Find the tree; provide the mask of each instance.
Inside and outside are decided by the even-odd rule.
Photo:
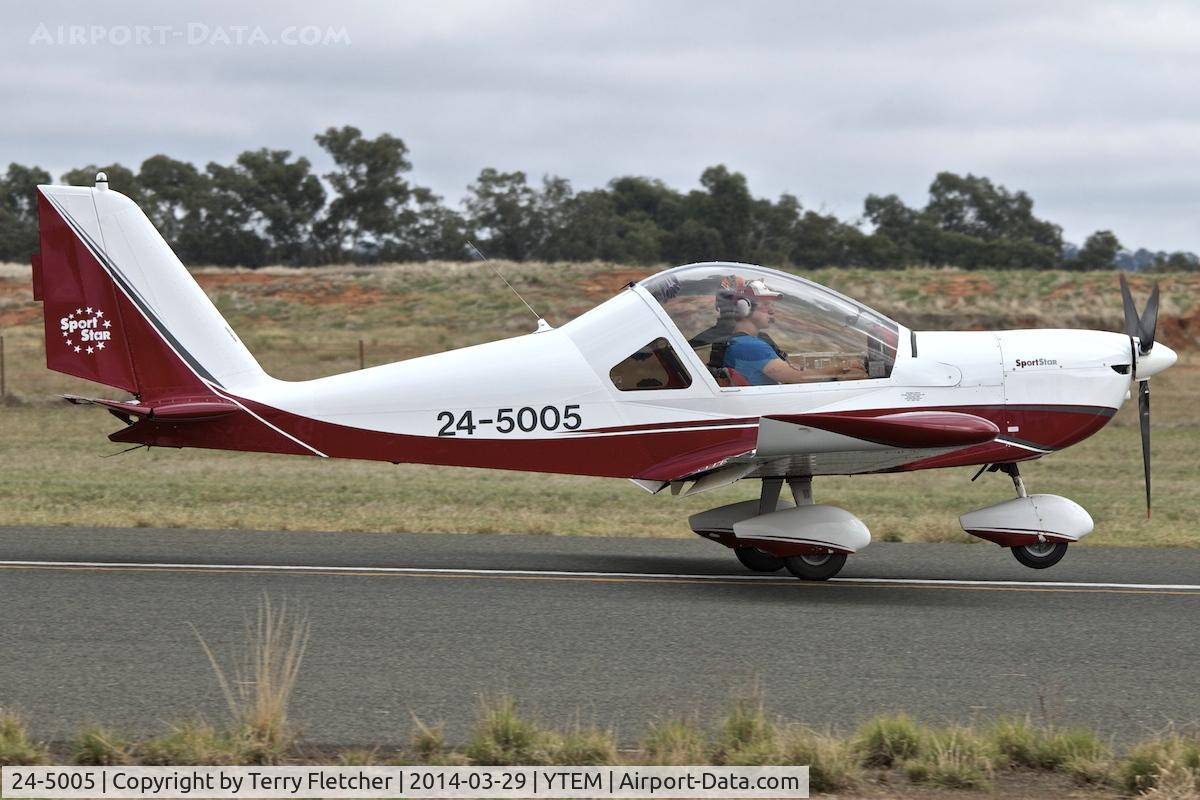
[[[228,167],[212,163],[207,166],[213,191],[212,209],[219,216],[239,215],[239,228],[252,230],[266,242],[270,258],[294,265],[313,263],[318,260],[313,241],[313,226],[325,203],[325,193],[317,177],[310,172],[310,161],[302,157],[290,162],[291,151],[262,149],[239,154],[234,165]]]
[[[1058,261],[1063,246],[1060,226],[1037,219],[1033,214],[1033,201],[1024,191],[1009,192],[1005,187],[994,185],[989,179],[968,174],[964,177],[948,172],[940,172],[930,186],[929,199],[922,216],[943,235],[930,237],[930,247],[923,253],[929,262],[953,264],[967,268],[994,267],[1004,268],[1051,267]]]
[[[50,173],[37,167],[27,167],[11,162],[4,177],[0,179],[0,259],[24,262],[28,264],[31,254],[38,250],[38,228],[37,185],[51,183]]]
[[[792,255],[801,209],[800,201],[794,196],[785,192],[775,204],[766,199],[754,199],[750,220],[750,226],[745,247],[747,260],[756,263],[779,265],[793,263]]]
[[[543,257],[549,260],[584,261],[598,259],[620,263],[645,264],[660,264],[663,233],[645,212],[637,209],[621,216],[617,211],[617,200],[612,192],[602,189],[579,193],[563,204],[560,224],[549,233],[543,248]]]
[[[1155,268],[1164,271],[1180,271],[1193,272],[1200,271],[1200,258],[1194,253],[1183,251],[1175,251],[1165,258],[1161,266]]]
[[[826,215],[810,210],[803,213],[797,222],[791,243],[790,262],[802,267],[845,266],[890,266],[886,263],[874,264],[879,255],[870,246],[871,238],[856,227],[843,222],[832,215]]]
[[[928,219],[940,229],[987,241],[1006,239],[1015,241],[1028,240],[1058,251],[1062,248],[1061,229],[1057,226],[1038,219],[1033,215],[1033,201],[1024,191],[1010,192],[1004,187],[995,185],[985,177],[968,174],[964,177],[950,172],[940,172],[929,188],[929,200],[924,212]]]
[[[881,196],[869,194],[864,202],[864,217],[874,228],[873,239],[880,242],[878,250],[889,254],[895,260],[887,266],[898,266],[915,262],[925,261],[925,254],[920,252],[929,248],[920,246],[930,238],[930,226],[921,216],[919,212],[909,207],[895,194]]]
[[[413,193],[416,203],[415,222],[412,226],[406,243],[411,254],[409,258],[416,260],[464,260],[467,256],[465,243],[471,235],[465,218],[459,213],[443,205],[439,196],[422,187],[417,187]]]
[[[324,175],[336,193],[322,226],[323,235],[331,242],[336,255],[348,249],[353,260],[370,260],[412,252],[412,240],[425,234],[416,230],[419,226],[419,207],[431,212],[430,193],[417,194],[418,189],[410,185],[405,175],[412,167],[405,142],[398,138],[385,133],[368,140],[357,127],[350,126],[329,129],[313,138],[332,158],[339,169]],[[436,215],[444,221],[444,215],[439,210]]]
[[[475,182],[469,188],[470,193],[465,200],[469,220],[481,239],[480,245],[489,257],[516,260],[529,259],[539,247],[545,234],[538,192],[528,185],[524,172],[501,173],[493,168],[484,168]]]
[[[246,207],[239,194],[213,175],[226,168],[210,162],[191,201],[191,208],[187,222],[181,230],[178,245],[178,252],[182,260],[195,265],[243,266],[252,268],[262,266],[271,261],[270,243],[249,223]]]
[[[180,241],[185,225],[196,224],[196,217],[203,202],[203,195],[206,190],[203,177],[194,165],[159,154],[151,157],[142,162],[137,178],[142,197],[141,207],[165,239],[174,246]]]
[[[751,233],[754,202],[743,174],[729,171],[723,164],[705,168],[699,181],[706,192],[691,192],[688,196],[689,217],[718,234],[720,241],[716,248],[704,257],[709,260],[724,259],[739,261],[748,260],[748,247]]]
[[[1067,263],[1068,267],[1080,270],[1097,270],[1113,268],[1118,254],[1121,249],[1121,245],[1118,239],[1111,231],[1102,230],[1094,233],[1087,239],[1074,260]]]
[[[672,260],[680,263],[716,260],[724,245],[721,231],[708,226],[703,221],[689,217],[669,239],[667,251],[676,255]]]

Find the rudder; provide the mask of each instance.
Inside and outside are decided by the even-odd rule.
[[[131,200],[99,183],[96,188],[39,186],[40,252],[34,256],[34,294],[44,305],[47,366],[54,370],[129,391],[145,401],[168,397],[210,395],[222,389],[238,391],[265,379],[265,374],[150,222]]]

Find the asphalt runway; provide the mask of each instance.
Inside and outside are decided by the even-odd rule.
[[[873,544],[850,560],[837,581],[823,584],[746,573],[723,547],[700,539],[662,540],[515,536],[0,528],[0,707],[20,708],[40,736],[62,740],[86,722],[102,721],[134,734],[162,732],[170,721],[198,712],[219,721],[225,706],[192,627],[219,653],[231,653],[262,592],[307,609],[313,630],[292,709],[310,740],[327,744],[397,744],[409,739],[413,712],[429,722],[443,720],[451,741],[464,740],[482,693],[510,693],[546,722],[597,721],[632,742],[654,716],[685,712],[716,719],[731,696],[757,680],[772,712],[814,724],[847,727],[880,710],[902,708],[930,721],[979,719],[1002,713],[1045,715],[1059,723],[1087,723],[1123,742],[1200,718],[1200,550],[1075,548],[1052,570],[1030,571],[994,545]]]

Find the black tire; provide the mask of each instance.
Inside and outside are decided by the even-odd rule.
[[[784,559],[752,547],[739,547],[734,550],[735,554],[742,565],[752,571],[768,573],[778,571],[784,567]]]
[[[1043,569],[1048,568],[1058,563],[1066,553],[1068,545],[1066,542],[1044,542],[1031,545],[1011,547],[1012,555],[1024,566],[1035,569]]]
[[[839,572],[846,562],[847,553],[813,553],[787,557],[783,562],[792,575],[803,580],[818,581],[828,580]]]

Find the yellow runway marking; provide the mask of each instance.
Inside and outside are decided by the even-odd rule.
[[[754,586],[811,589],[855,588],[1008,592],[1160,595],[1200,597],[1200,585],[1087,583],[1014,581],[983,581],[932,579],[840,578],[823,583],[765,576],[689,575],[482,569],[339,567],[271,565],[217,565],[81,562],[0,561],[0,570],[88,572],[97,573],[240,574],[287,576],[362,577],[382,578],[389,577],[575,582],[617,584]]]

